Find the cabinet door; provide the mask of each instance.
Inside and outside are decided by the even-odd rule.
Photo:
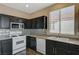
[[[40,18],[37,18],[37,23],[36,28],[39,29],[43,29],[44,25],[44,19],[42,17],[38,17]]]
[[[27,29],[32,29],[32,21],[30,20],[25,19],[23,22],[24,24],[24,28]]]
[[[65,48],[61,48],[61,46],[59,47],[55,47],[55,55],[66,55],[67,50]]]
[[[26,40],[27,44],[26,43],[28,49],[29,48],[30,48],[36,51],[36,38],[34,37],[27,36],[27,42]]]
[[[37,18],[34,18],[32,21],[32,29],[36,29],[37,27]]]
[[[22,23],[24,19],[24,18],[17,17],[13,16],[9,16],[10,22],[15,22]]]
[[[46,29],[47,27],[47,17],[46,16],[43,16],[39,17],[32,19],[32,29]]]
[[[73,6],[75,5],[71,6],[61,9],[61,18],[67,18],[71,17],[74,18],[75,14],[74,15],[75,11],[75,6]]]
[[[79,51],[71,50],[67,50],[67,55],[79,55]]]
[[[24,19],[23,21],[24,25],[24,29],[28,29],[27,26],[27,19]]]
[[[46,54],[49,55],[55,55],[55,45],[54,47],[55,44],[56,43],[50,40],[46,40]]]
[[[30,37],[30,48],[36,51],[36,38],[34,37]]]
[[[79,46],[78,45],[70,44],[66,44],[68,45],[67,52],[68,55],[79,55]]]
[[[1,23],[0,28],[5,29],[9,29],[10,25],[9,21],[9,17],[5,15],[0,15],[0,25]]]
[[[27,39],[26,44],[26,48],[30,48],[30,37],[29,36],[25,37],[27,38],[26,41]]]
[[[17,22],[22,23],[23,23],[23,20],[25,19],[21,18],[18,17]]]
[[[17,17],[11,16],[9,16],[10,22],[18,22]]]
[[[24,25],[24,29],[27,29],[27,24],[25,20],[23,21]]]
[[[37,18],[37,26],[36,24],[37,28],[38,29],[45,29],[46,25],[47,25],[46,22],[46,16],[42,16],[42,17]]]
[[[67,19],[62,19],[61,22],[61,33],[66,34],[70,34],[74,35],[75,34],[74,30],[75,32],[74,28],[75,30],[74,23],[74,19],[70,18],[65,18]]]
[[[46,54],[46,41],[43,39],[37,38],[37,51],[41,53]]]
[[[9,40],[3,40],[2,43],[2,54],[5,55],[11,55],[12,53],[12,39],[7,39]]]
[[[68,48],[66,44],[62,42],[55,42],[55,55],[66,55],[67,54],[66,51],[67,53],[67,48]]]
[[[27,26],[26,24],[26,29],[31,29],[32,27],[32,21],[31,20],[27,20],[26,22]]]
[[[0,42],[0,56],[2,53],[1,41]]]

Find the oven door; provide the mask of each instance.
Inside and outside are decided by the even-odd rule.
[[[26,37],[24,36],[20,36],[18,37],[13,37],[13,50],[17,50],[26,46]]]

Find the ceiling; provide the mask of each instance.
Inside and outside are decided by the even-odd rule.
[[[53,4],[55,3],[4,3],[2,4],[12,8],[25,12],[30,14],[40,10],[47,7],[52,5]],[[26,7],[26,5],[29,5],[29,7]]]

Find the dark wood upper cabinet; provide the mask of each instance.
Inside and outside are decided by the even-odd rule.
[[[24,19],[24,23],[23,21],[24,25],[24,29],[32,29],[32,21],[27,19]]]
[[[37,23],[37,18],[33,18],[35,19],[32,19],[32,29],[36,29]]]
[[[26,19],[24,21],[24,28],[27,29],[47,29],[47,17],[46,16],[43,16],[35,18],[31,19],[27,20],[29,19]]]
[[[27,29],[31,29],[32,27],[32,21],[31,20],[27,20]]]
[[[10,27],[9,17],[6,15],[0,15],[0,29],[9,29]]]
[[[41,16],[36,18],[30,19],[26,19],[14,16],[7,15],[1,14],[0,15],[0,29],[9,29],[10,27],[10,23],[13,22],[24,23],[24,28],[27,29],[47,29],[47,17],[45,16]]]
[[[17,17],[8,15],[0,14],[0,29],[10,29],[10,22],[14,22],[23,23],[24,18]]]
[[[17,17],[13,16],[9,16],[9,18],[10,22],[14,22],[23,23],[24,18]]]
[[[37,17],[37,23],[36,27],[37,29],[41,29],[42,28],[43,30],[44,26],[44,21],[43,17],[39,17],[38,19]]]
[[[37,18],[37,23],[36,28],[39,29],[47,29],[47,17],[46,16],[42,16],[42,17]]]
[[[47,17],[45,16],[40,16],[42,17],[33,18],[32,21],[32,29],[47,29]]]

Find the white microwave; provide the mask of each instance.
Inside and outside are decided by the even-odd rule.
[[[11,22],[10,25],[10,29],[24,29],[24,23],[23,23]]]

